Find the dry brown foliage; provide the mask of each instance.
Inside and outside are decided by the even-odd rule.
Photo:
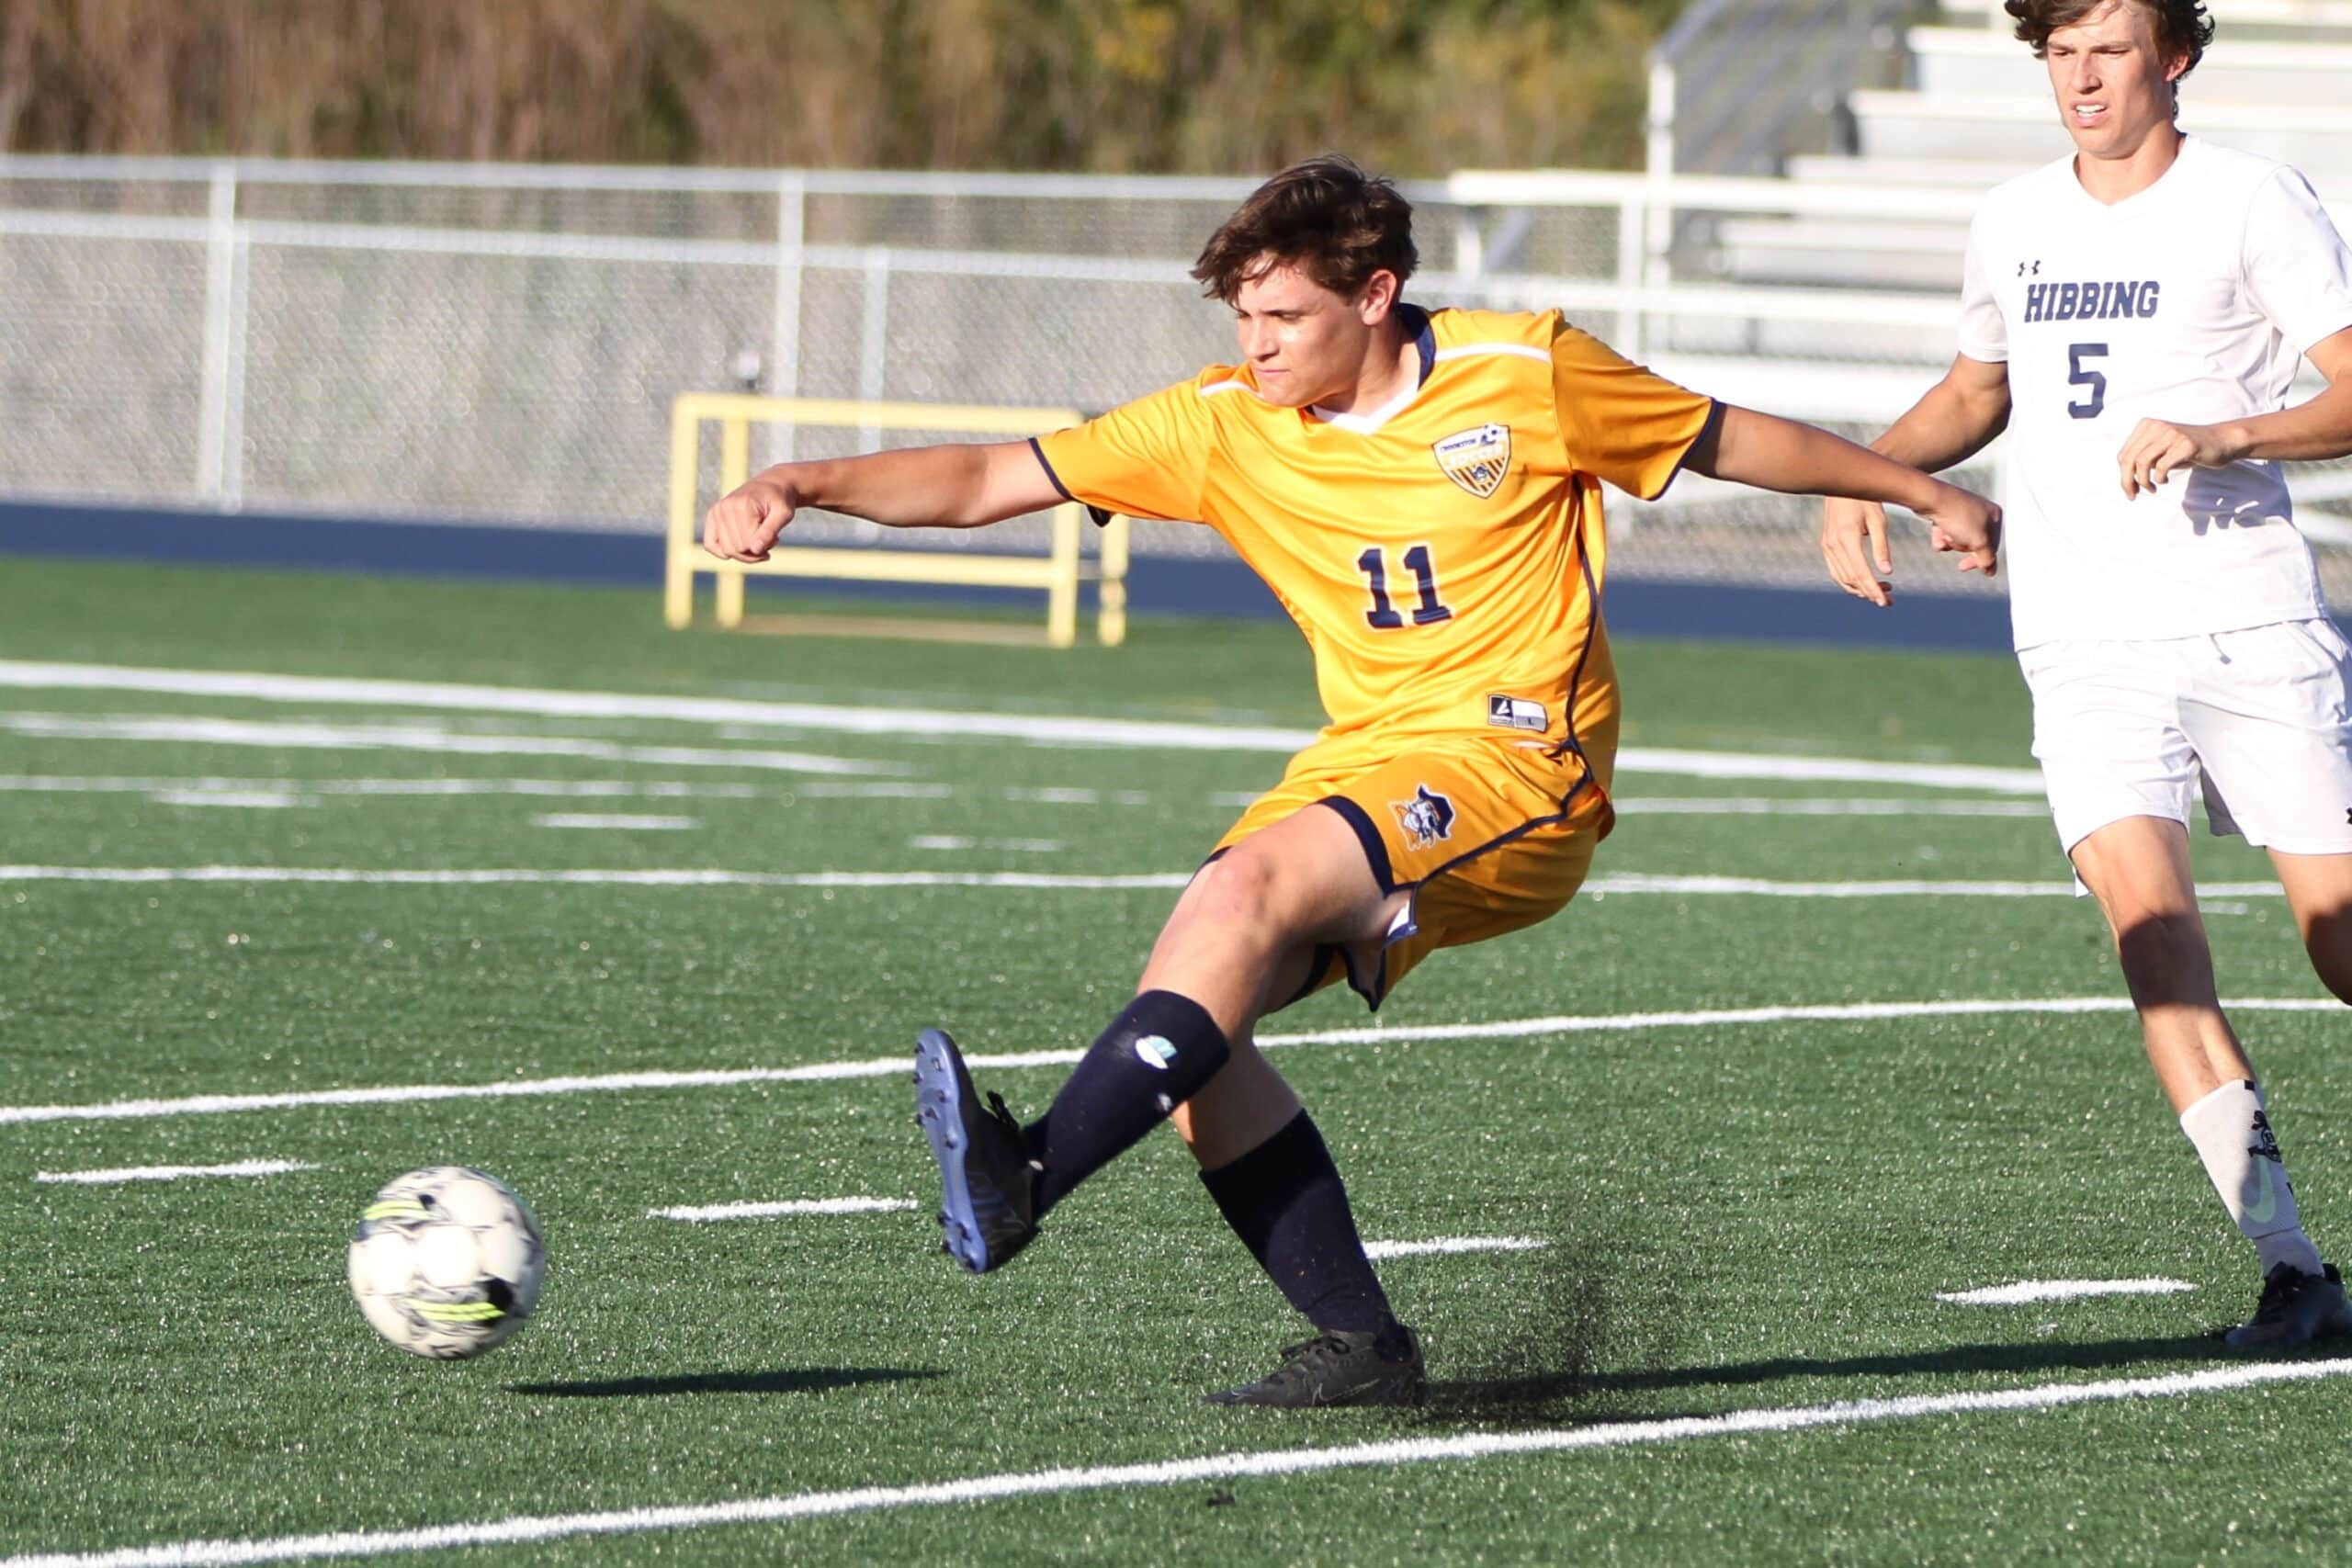
[[[1675,0],[0,0],[0,147],[18,151],[808,166],[1221,172],[1258,170],[1333,146],[1399,175],[1464,167],[1629,164],[1639,148],[1643,53]]]

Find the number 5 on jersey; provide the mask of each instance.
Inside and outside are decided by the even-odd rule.
[[[2087,400],[2067,403],[2067,412],[2075,420],[2097,418],[2103,411],[2107,382],[2106,375],[2086,366],[2086,360],[2106,357],[2109,350],[2107,343],[2070,344],[2068,351],[2070,370],[2069,385],[2088,387]]]
[[[1416,576],[1419,604],[1411,615],[1414,625],[1427,625],[1450,619],[1453,612],[1439,600],[1437,577],[1429,546],[1417,543],[1403,554],[1402,564]],[[1396,629],[1404,626],[1404,617],[1393,605],[1387,593],[1387,576],[1383,549],[1374,547],[1364,549],[1356,559],[1357,568],[1366,575],[1373,607],[1364,614],[1368,625],[1376,629]]]

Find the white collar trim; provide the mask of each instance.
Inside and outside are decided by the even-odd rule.
[[[1329,410],[1320,405],[1308,405],[1308,412],[1317,419],[1339,428],[1361,434],[1374,434],[1414,401],[1423,384],[1422,378],[1417,375],[1412,381],[1387,402],[1367,414]]]

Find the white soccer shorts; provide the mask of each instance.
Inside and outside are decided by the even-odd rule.
[[[2352,650],[2331,620],[2311,618],[2186,638],[2141,641],[2058,640],[2020,649],[2018,658],[2034,702],[2034,743],[2062,846],[2067,852],[2096,829],[2124,818],[2145,815],[2189,824],[2193,788],[2200,784],[2211,831],[2288,853],[2352,853]]]

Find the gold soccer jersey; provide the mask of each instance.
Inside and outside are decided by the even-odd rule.
[[[1060,490],[1081,503],[1140,517],[1204,522],[1217,530],[1277,595],[1310,643],[1329,725],[1317,750],[1374,761],[1438,737],[1507,731],[1587,757],[1593,784],[1608,788],[1618,701],[1597,611],[1606,554],[1598,479],[1646,498],[1661,493],[1709,420],[1713,402],[1630,363],[1552,313],[1402,309],[1418,337],[1420,378],[1386,408],[1342,414],[1274,406],[1259,399],[1247,367],[1220,367],[1034,444]]]
[[[1247,370],[1223,367],[1035,444],[1063,493],[1096,508],[1215,526],[1276,593],[1310,642],[1329,726],[1223,836],[1220,852],[1312,804],[1332,807],[1351,826],[1382,891],[1410,896],[1386,939],[1317,951],[1305,990],[1345,977],[1374,1007],[1430,951],[1510,932],[1547,918],[1573,897],[1614,817],[1608,796],[1618,728],[1616,682],[1597,607],[1605,562],[1600,480],[1653,498],[1662,491],[1712,415],[1713,403],[1627,362],[1555,315],[1412,311],[1421,375],[1386,408],[1347,415],[1280,408],[1260,400]]]

